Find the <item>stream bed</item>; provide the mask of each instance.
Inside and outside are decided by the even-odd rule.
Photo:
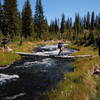
[[[1,67],[0,72],[0,100],[44,100],[43,97],[43,95],[47,92],[51,90],[51,89],[56,87],[57,83],[64,78],[64,73],[67,73],[72,71],[72,67],[71,62],[73,62],[65,59],[45,58],[39,57],[38,57],[32,58],[25,58],[17,63],[13,64],[8,67],[2,69]],[[50,49],[52,48],[52,46],[49,46],[50,50],[46,49],[48,51],[45,51],[44,48],[40,48],[44,50],[43,51],[37,51],[40,52],[57,52],[55,51],[59,52],[53,47],[54,49]],[[73,50],[67,50],[67,53],[68,55],[74,52]]]

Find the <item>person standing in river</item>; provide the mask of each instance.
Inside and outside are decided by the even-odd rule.
[[[100,37],[98,38],[96,38],[96,43],[99,50],[98,49],[99,55],[100,57]]]

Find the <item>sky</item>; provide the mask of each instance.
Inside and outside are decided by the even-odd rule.
[[[75,17],[75,13],[79,13],[82,17],[87,14],[88,10],[90,12],[94,11],[97,15],[98,14],[100,13],[100,0],[42,0],[42,2],[44,10],[44,14],[48,20],[49,23],[51,19],[52,20],[56,18],[61,18],[61,16],[64,12],[66,19],[69,17],[72,17],[73,21]],[[25,0],[18,0],[18,8],[21,12],[22,10]],[[31,6],[33,11],[33,15],[34,15],[35,7],[35,1],[37,0],[30,0]]]

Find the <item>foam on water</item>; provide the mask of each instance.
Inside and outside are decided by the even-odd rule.
[[[16,68],[27,68],[28,67],[29,68],[29,67],[33,67],[33,65],[39,66],[39,67],[44,65],[45,67],[51,67],[51,66],[56,64],[56,61],[51,58],[44,58],[44,59],[38,61],[28,61],[28,62],[24,62],[24,65],[21,65],[20,66],[18,65],[16,66]],[[41,65],[39,66],[39,65]]]
[[[0,85],[3,85],[1,84],[5,83],[9,81],[12,81],[18,79],[20,77],[17,75],[12,75],[2,74],[1,72],[0,77]]]
[[[44,49],[52,51],[52,50],[56,50],[58,47],[58,45],[47,45],[40,48],[43,49]],[[64,46],[68,46],[68,44],[64,44]]]
[[[59,52],[59,49],[55,49],[57,50],[49,51],[37,52],[34,54],[39,55],[43,55],[47,54],[48,55],[52,55],[57,56]],[[73,51],[68,49],[64,49],[62,52],[63,55],[68,55],[72,53],[73,52],[75,51]]]
[[[53,50],[57,49],[58,46],[56,45],[47,45],[42,47],[41,48],[41,49],[50,50],[50,51]]]
[[[0,67],[0,69],[6,69],[10,67],[10,65],[8,65],[4,67]]]
[[[46,65],[44,66],[48,67],[55,63],[55,61],[50,58],[47,58],[43,59],[40,61],[29,62],[25,62],[24,65],[25,66],[34,65],[32,64],[39,65]]]
[[[2,100],[13,100],[19,97],[26,95],[26,93],[20,93],[11,97],[6,97]]]

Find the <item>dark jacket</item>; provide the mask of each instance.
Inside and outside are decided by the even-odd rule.
[[[58,42],[58,47],[59,49],[63,47],[64,45],[64,44],[60,42],[59,44]]]

